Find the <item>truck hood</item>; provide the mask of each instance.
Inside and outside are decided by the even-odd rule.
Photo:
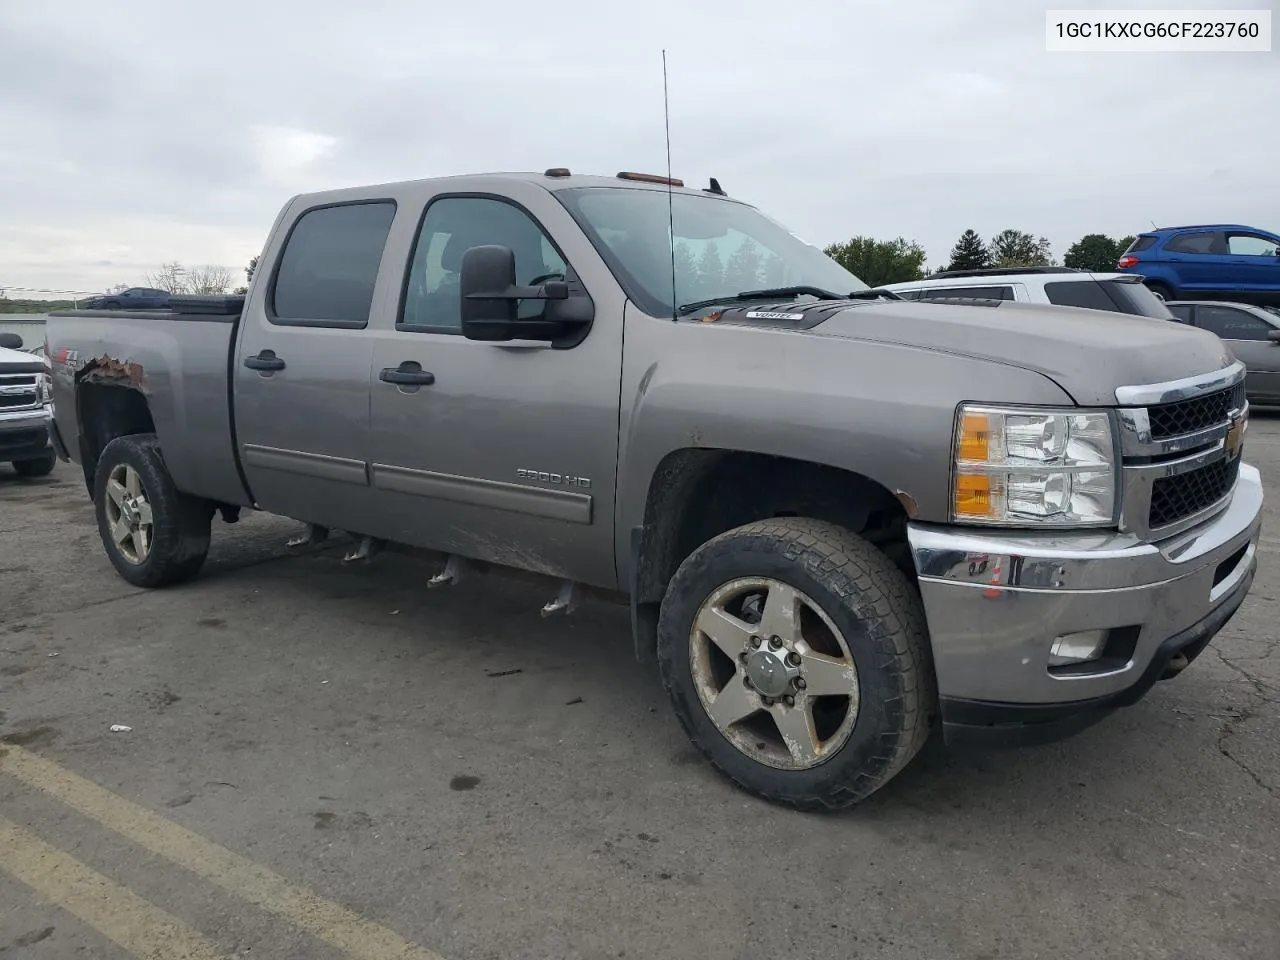
[[[32,365],[43,365],[42,357],[18,350],[0,347],[0,370],[16,367],[32,367]]]
[[[1037,371],[1057,382],[1080,406],[1115,406],[1117,386],[1159,383],[1213,372],[1235,362],[1225,345],[1216,335],[1171,321],[1076,308],[1000,301],[990,305],[887,301],[874,301],[841,309],[811,328],[810,333],[853,339],[882,341],[988,360]]]

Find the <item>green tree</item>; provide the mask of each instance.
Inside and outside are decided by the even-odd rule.
[[[697,265],[688,244],[681,239],[674,246],[674,257],[677,301],[681,303],[692,301],[699,298],[698,273]]]
[[[974,229],[967,229],[960,237],[952,248],[948,270],[968,270],[985,268],[991,266],[991,254],[983,240]]]
[[[697,266],[699,298],[705,299],[721,295],[725,292],[724,285],[724,268],[717,245],[712,241],[707,243],[699,260]]]
[[[1103,234],[1087,234],[1075,242],[1067,251],[1063,260],[1064,266],[1072,268],[1098,272],[1109,272],[1115,270],[1117,261],[1122,252],[1132,242],[1132,238],[1123,238],[1115,240]]]
[[[247,281],[251,282],[259,260],[259,256],[254,256],[246,267],[245,270]]]
[[[924,264],[927,252],[914,241],[908,241],[901,237],[886,241],[879,241],[869,237],[858,236],[846,242],[833,244],[825,247],[823,252],[870,286],[920,279],[924,276]],[[842,294],[849,291],[834,291]]]
[[[725,269],[725,285],[734,292],[738,292],[760,288],[760,277],[761,257],[759,248],[751,238],[746,238],[732,254]]]
[[[1054,265],[1048,238],[1041,237],[1037,240],[1032,234],[1012,229],[1006,229],[997,234],[990,243],[990,252],[994,266],[1045,266]]]
[[[771,253],[765,256],[761,269],[761,278],[764,288],[771,288],[785,285],[786,277],[786,265],[782,259]]]

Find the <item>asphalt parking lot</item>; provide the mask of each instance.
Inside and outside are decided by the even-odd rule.
[[[370,565],[343,566],[340,548],[291,557],[283,544],[297,524],[257,514],[232,527],[219,524],[205,574],[185,587],[142,593],[119,580],[104,557],[77,469],[63,464],[45,481],[24,481],[0,467],[0,956],[28,958],[226,957],[311,958],[829,958],[1160,958],[1272,960],[1280,955],[1280,446],[1280,416],[1254,415],[1246,457],[1262,469],[1270,494],[1258,577],[1248,602],[1201,660],[1137,705],[1064,743],[1018,752],[949,754],[935,741],[907,772],[862,806],[837,816],[808,816],[773,808],[735,791],[695,755],[669,711],[654,671],[634,664],[625,609],[589,604],[569,619],[540,619],[543,591],[493,578],[428,592],[426,565],[389,554]]]

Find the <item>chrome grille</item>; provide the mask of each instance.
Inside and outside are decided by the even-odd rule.
[[[1169,383],[1117,388],[1123,459],[1121,528],[1149,541],[1172,536],[1201,522],[1227,506],[1238,476],[1244,434],[1248,417],[1243,365],[1238,362],[1216,372]]]
[[[25,374],[0,374],[0,410],[17,410],[34,408],[40,405],[37,375]]]
[[[1242,382],[1236,386],[1201,397],[1150,407],[1148,413],[1152,438],[1159,440],[1190,434],[1227,421],[1230,411],[1243,409],[1245,402],[1245,386]]]
[[[1240,457],[1222,459],[1186,473],[1157,479],[1152,484],[1149,525],[1153,529],[1162,528],[1211,507],[1229,493],[1234,486],[1239,472]]]

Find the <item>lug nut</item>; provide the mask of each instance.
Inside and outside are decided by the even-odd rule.
[[[802,690],[806,689],[807,685],[806,680],[802,677],[797,677],[794,681],[794,685],[797,690]]]
[[[752,686],[750,678],[747,676],[743,676],[743,680],[744,686],[750,689]]]
[[[771,706],[775,703],[775,699],[769,696],[761,697],[765,706]]]
[[[794,652],[788,653],[787,662],[790,666],[797,667],[801,665],[801,658],[799,654],[793,651]]]
[[[786,706],[790,707],[794,706],[795,701],[793,696],[787,695],[782,699]]]
[[[761,638],[758,636],[752,636],[750,639],[751,646],[754,648],[759,648],[761,645]]]
[[[771,649],[776,650],[782,647],[783,643],[780,637],[775,636],[770,639],[769,644]]]

